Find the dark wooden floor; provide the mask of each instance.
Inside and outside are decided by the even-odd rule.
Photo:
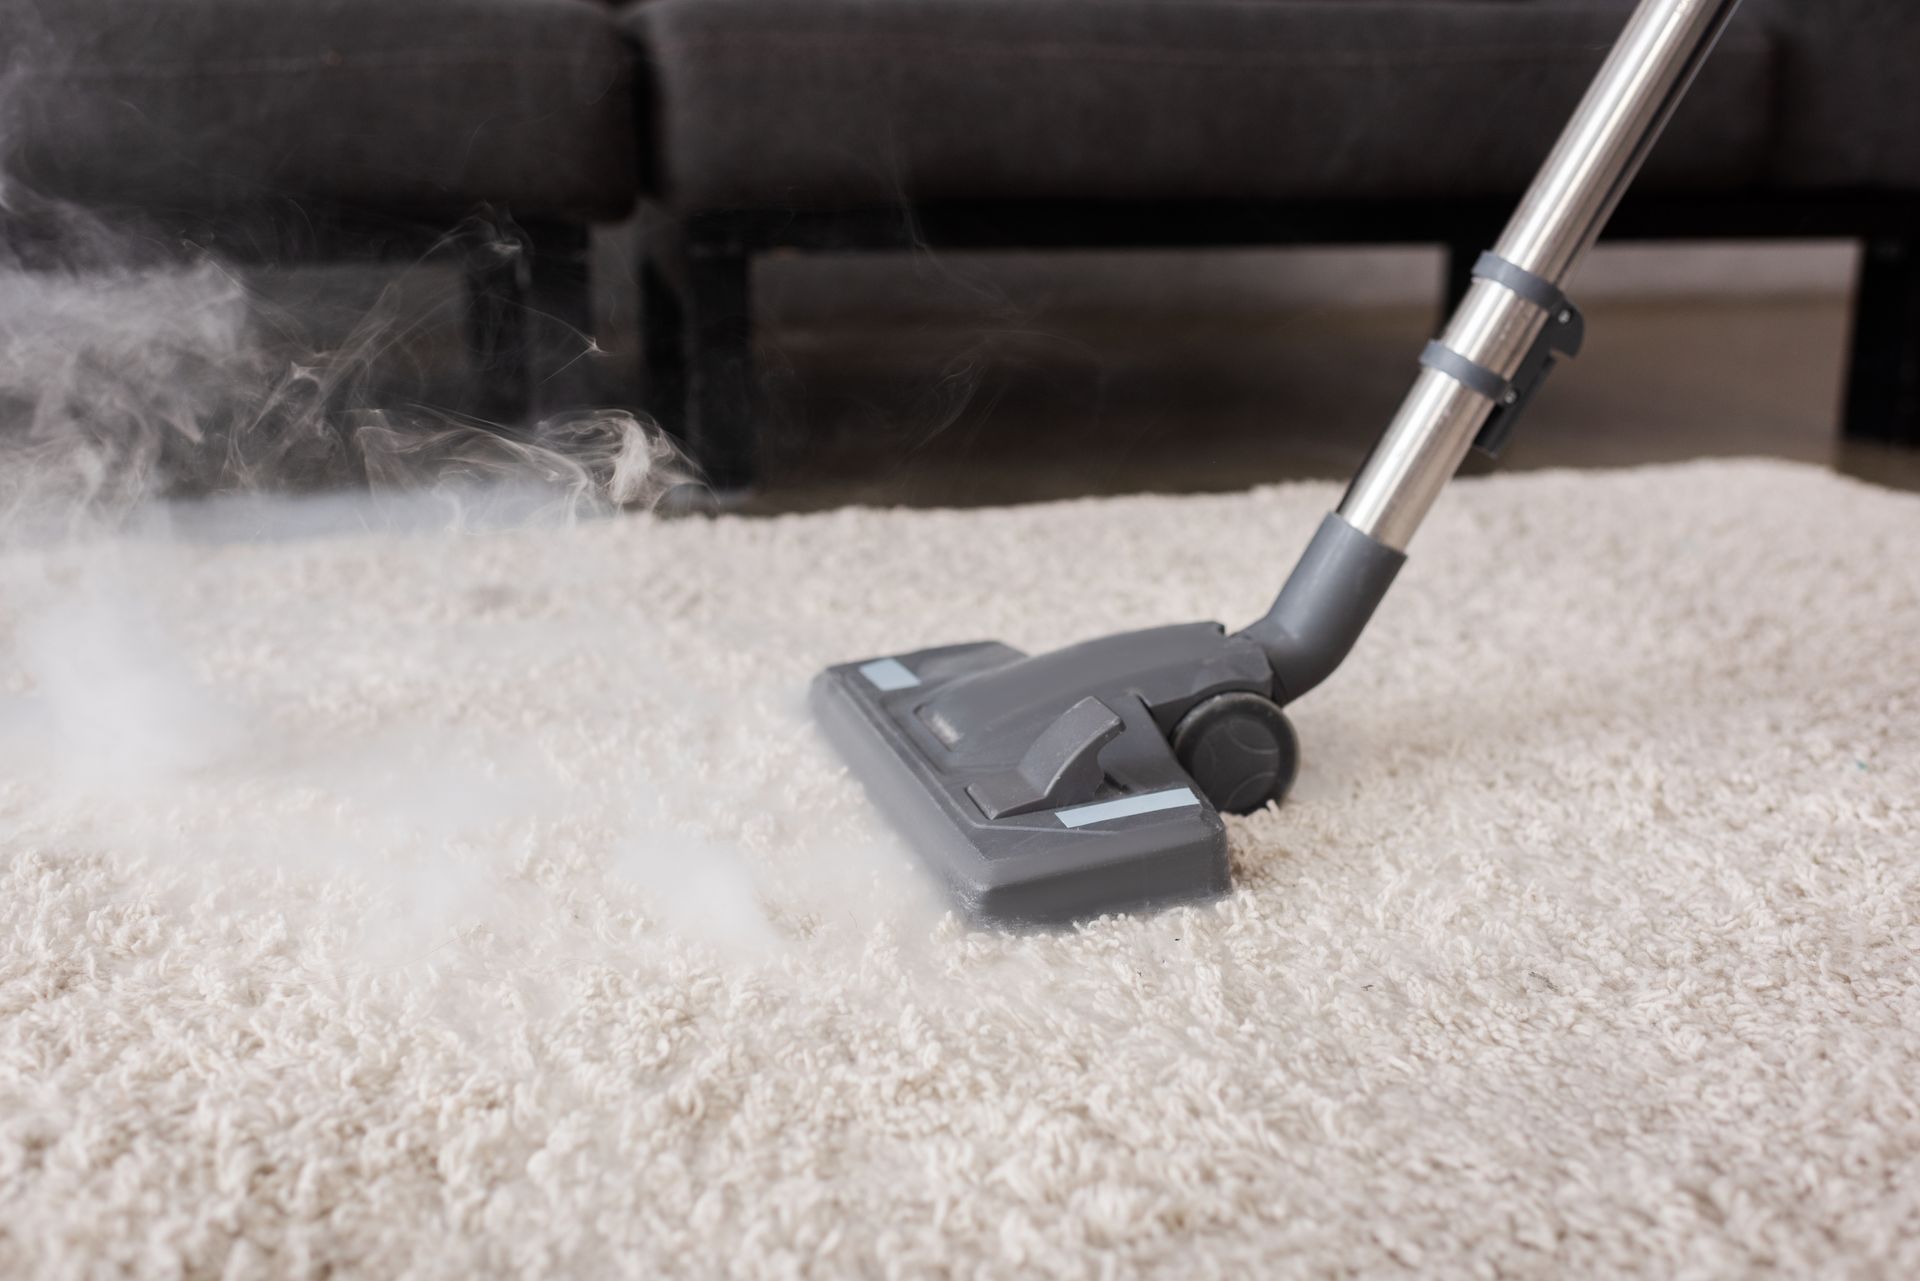
[[[1042,324],[969,327],[945,320],[788,329],[762,336],[760,356],[771,377],[766,415],[770,426],[764,485],[745,504],[748,511],[808,510],[848,503],[960,506],[1038,501],[1090,494],[1225,491],[1283,479],[1350,476],[1399,401],[1435,319],[1428,308],[1325,308],[1263,317],[1051,316]],[[1848,311],[1840,298],[1780,300],[1598,302],[1589,308],[1588,345],[1579,361],[1556,370],[1502,464],[1509,469],[1628,466],[1702,457],[1760,455],[1811,462],[1890,486],[1920,490],[1920,452],[1841,443],[1836,428]]]
[[[1414,357],[1436,326],[1435,305],[1323,305],[1265,312],[1240,300],[1236,311],[1168,305],[1067,309],[1018,306],[961,282],[941,294],[916,277],[876,269],[801,306],[773,298],[760,320],[757,356],[767,381],[763,483],[742,505],[750,513],[808,510],[844,504],[962,506],[1041,501],[1092,494],[1229,491],[1290,478],[1349,478],[1396,407],[1414,373]],[[1502,465],[1508,469],[1627,466],[1700,457],[1760,455],[1811,462],[1890,486],[1920,490],[1920,452],[1842,443],[1837,428],[1848,306],[1838,292],[1772,299],[1589,298],[1587,349],[1559,368],[1539,395]],[[268,302],[319,349],[353,349],[348,333],[388,316],[406,341],[383,345],[374,403],[460,405],[474,382],[459,342],[460,282],[450,273],[420,270],[395,285],[390,271],[298,273],[261,279]],[[631,316],[608,321],[604,370],[609,388],[638,388]],[[916,287],[937,304],[920,313]]]

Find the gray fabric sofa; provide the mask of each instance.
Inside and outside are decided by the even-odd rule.
[[[630,82],[631,52],[601,6],[574,0],[453,0],[400,4],[385,0],[305,0],[277,5],[243,0],[9,0],[5,149],[8,172],[18,180],[83,200],[156,209],[238,208],[264,199],[397,212],[449,222],[485,201],[541,218],[619,219],[635,199],[638,155]]]
[[[72,226],[75,204],[117,225],[113,253],[148,244],[162,254],[182,239],[242,260],[274,262],[460,254],[468,266],[471,340],[486,386],[478,407],[504,418],[556,407],[586,390],[551,375],[578,354],[573,330],[591,328],[586,299],[587,227],[625,217],[634,204],[643,156],[633,85],[634,53],[607,6],[587,0],[297,0],[0,0],[0,249],[17,258],[87,253],[85,230]]]
[[[455,252],[468,264],[472,339],[503,417],[582,394],[546,368],[568,365],[560,338],[592,326],[586,302],[587,231],[647,203],[650,234],[641,270],[650,409],[684,436],[718,485],[738,486],[754,474],[751,263],[764,252],[935,246],[1076,247],[1426,242],[1455,248],[1456,281],[1502,220],[1624,19],[1629,0],[636,0],[0,0],[0,252],[28,262],[51,228],[40,198],[65,200],[243,258],[274,260]],[[1750,0],[1614,225],[1624,236],[1850,236],[1866,240],[1849,386],[1848,430],[1920,443],[1920,98],[1906,82],[1920,58],[1920,7],[1906,0]]]
[[[1488,0],[1319,3],[1233,0],[808,0],[651,0],[630,13],[656,68],[661,190],[685,208],[829,208],[910,200],[1309,200],[1332,196],[1417,199],[1452,193],[1500,194],[1524,185],[1623,19],[1624,9]],[[1705,188],[1752,181],[1768,162],[1772,76],[1771,42],[1751,26],[1723,44],[1649,181]]]
[[[621,14],[648,59],[654,195],[670,216],[650,264],[650,344],[663,388],[685,378],[686,430],[717,479],[736,484],[751,477],[757,414],[747,400],[751,262],[761,252],[891,247],[1205,245],[1407,241],[1454,245],[1457,284],[1541,158],[1624,20],[1630,0],[816,0],[642,0]],[[1920,58],[1920,8],[1905,0],[1750,0],[1654,155],[1615,232],[1629,236],[1848,236],[1868,239],[1847,413],[1850,431],[1920,441],[1920,98],[1907,83]],[[692,340],[673,337],[682,316]]]

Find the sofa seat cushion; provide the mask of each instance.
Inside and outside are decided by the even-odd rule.
[[[1753,0],[1736,21],[1767,26],[1779,40],[1779,105],[1776,115],[1779,138],[1770,175],[1773,184],[1786,189],[1868,189],[1920,191],[1920,89],[1915,86],[1916,69],[1920,69],[1920,5],[1907,0]]]
[[[586,0],[325,0],[0,0],[0,40],[11,66],[0,82],[0,141],[7,180],[52,196],[152,210],[220,210],[265,200],[311,202],[439,217],[492,201],[525,216],[618,217],[631,206],[637,187],[630,48],[607,5]]]
[[[1260,199],[1466,196],[1517,192],[1544,156],[1625,19],[1619,4],[1498,3],[1486,0],[810,0],[646,0],[624,10],[652,65],[658,175],[664,195],[679,208],[825,207],[909,199]],[[1771,64],[1765,32],[1745,27],[1726,39],[1648,167],[1647,183],[1672,190],[1746,183],[1762,171],[1768,139]]]

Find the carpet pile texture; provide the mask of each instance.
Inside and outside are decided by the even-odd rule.
[[[1257,616],[1337,491],[1315,483],[1226,497],[1095,500],[1008,510],[607,523],[476,535],[352,534],[245,542],[158,540],[0,556],[0,1274],[22,1277],[1603,1276],[1920,1276],[1920,502],[1804,467],[1748,462],[1464,481],[1448,493],[1348,667],[1295,710],[1307,764],[1287,806],[1230,822],[1236,890],[1221,901],[1044,935],[977,932],[944,913],[805,720],[804,685],[823,663],[981,637],[1037,649],[1132,626]]]

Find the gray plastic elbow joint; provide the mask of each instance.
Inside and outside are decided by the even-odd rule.
[[[1276,701],[1284,705],[1300,697],[1330,676],[1352,649],[1404,561],[1406,555],[1364,534],[1336,513],[1328,513],[1267,614],[1240,633],[1260,646],[1274,671]]]

